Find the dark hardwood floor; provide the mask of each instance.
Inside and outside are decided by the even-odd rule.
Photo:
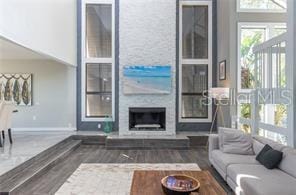
[[[31,182],[19,191],[17,194],[28,195],[54,194],[67,179],[77,168],[82,163],[197,163],[203,171],[208,169],[228,194],[233,194],[230,189],[218,174],[210,165],[207,152],[203,147],[196,148],[192,148],[188,150],[157,149],[142,150],[106,150],[105,146],[91,145],[82,145],[73,152],[64,160],[53,167],[45,174],[41,175],[39,179]]]

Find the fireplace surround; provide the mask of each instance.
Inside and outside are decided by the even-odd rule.
[[[132,131],[165,131],[166,129],[166,108],[153,108],[135,107],[131,107],[133,108],[129,108],[129,130]]]
[[[120,136],[168,136],[176,134],[176,87],[177,83],[176,78],[177,73],[176,68],[176,3],[170,0],[156,1],[147,1],[148,4],[152,5],[149,14],[154,17],[147,17],[147,14],[141,14],[146,8],[141,1],[126,0],[124,1],[119,1],[120,12],[119,15],[120,19],[119,48],[119,68],[118,117],[118,130]],[[125,66],[132,66],[135,65],[148,66],[163,65],[171,65],[171,89],[169,94],[125,94],[124,89],[125,76],[123,72]],[[165,108],[165,130],[130,130],[129,122],[129,108],[151,108]],[[150,26],[149,30],[144,31],[142,30],[143,24]],[[166,20],[161,20],[164,15],[163,9],[165,13]],[[159,25],[149,25],[156,22]]]

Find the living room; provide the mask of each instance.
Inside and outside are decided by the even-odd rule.
[[[292,0],[152,0],[46,0],[40,1],[2,0],[0,5],[0,127],[2,132],[0,154],[0,194],[152,194],[240,194],[244,195],[295,194],[296,170],[294,99],[296,71],[294,67],[296,54],[295,33],[296,3]]]

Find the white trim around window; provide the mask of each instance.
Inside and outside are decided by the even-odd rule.
[[[236,10],[237,12],[246,13],[286,13],[287,11],[287,9],[262,9],[246,8],[241,8],[240,5],[240,0],[236,0]]]
[[[212,122],[212,104],[208,105],[208,117],[206,118],[182,118],[182,66],[185,65],[207,65],[208,69],[208,89],[212,87],[212,1],[197,1],[183,0],[185,1],[180,1],[179,8],[179,95],[178,93],[179,99],[179,111],[178,116],[179,122],[189,123],[206,122]],[[208,6],[208,58],[206,59],[182,59],[182,7],[186,5],[199,6],[205,5]]]
[[[111,121],[115,121],[115,1],[113,0],[82,0],[81,13],[81,120],[85,122],[96,122]],[[86,64],[89,63],[111,63],[112,67],[112,118],[88,117],[86,117]],[[107,4],[112,5],[112,53],[111,58],[87,58],[86,55],[86,46],[85,48],[86,42],[86,5],[89,4]]]
[[[262,28],[266,29],[265,34],[265,38],[267,39],[263,41],[265,41],[269,39],[269,37],[273,37],[274,35],[274,29],[279,28],[286,28],[286,24],[284,23],[273,23],[255,22],[238,22],[237,27],[237,71],[237,85],[238,93],[249,93],[253,90],[251,89],[242,89],[241,86],[241,50],[240,52],[241,44],[241,29],[244,28],[252,28],[257,29]]]

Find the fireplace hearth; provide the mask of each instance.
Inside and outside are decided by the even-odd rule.
[[[165,131],[166,127],[166,109],[164,108],[143,108],[136,107],[138,108],[129,108],[129,130],[132,131]]]

